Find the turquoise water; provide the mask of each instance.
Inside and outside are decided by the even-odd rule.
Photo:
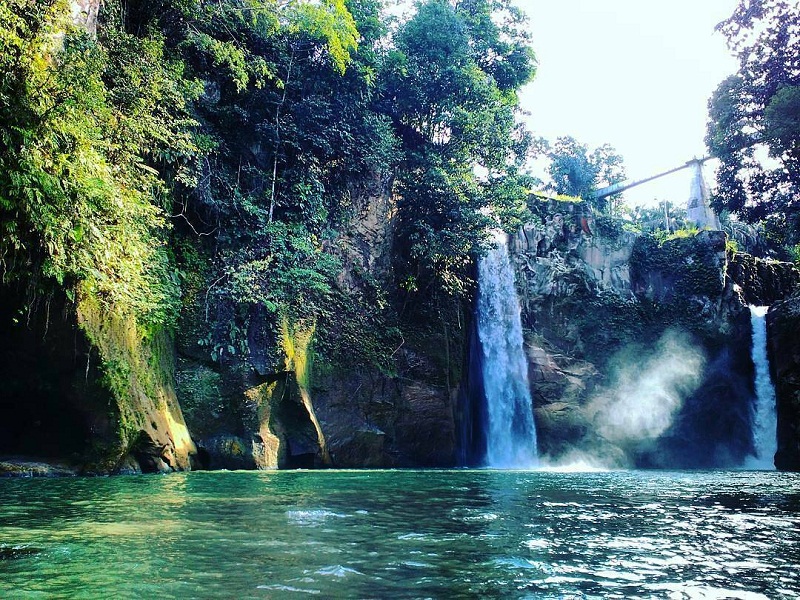
[[[787,598],[800,596],[800,476],[770,472],[624,472],[592,473],[451,471],[212,472],[107,478],[0,480],[0,598],[287,598],[314,595],[323,598]]]

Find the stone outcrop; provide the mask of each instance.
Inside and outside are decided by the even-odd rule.
[[[102,0],[71,0],[70,4],[72,20],[74,24],[85,29],[91,36],[96,36],[98,19]]]
[[[456,449],[454,410],[454,400],[444,384],[436,382],[435,367],[429,358],[410,350],[400,350],[397,354],[398,376],[388,376],[375,371],[335,372],[317,378],[314,395],[323,430],[326,434],[333,465],[339,467],[403,467],[454,466]]]
[[[85,299],[74,303],[63,297],[35,302],[26,320],[3,319],[0,323],[0,336],[4,341],[0,373],[5,384],[0,391],[0,456],[11,457],[15,461],[60,465],[72,472],[95,473],[133,472],[164,472],[191,468],[195,449],[173,390],[171,340],[165,334],[155,333],[151,339],[143,339],[134,319],[112,315]],[[0,314],[14,315],[24,297],[9,287],[0,290]]]
[[[103,309],[86,296],[78,299],[76,313],[78,325],[86,334],[101,364],[100,369],[105,385],[110,392],[117,411],[117,429],[120,457],[112,469],[132,458],[143,472],[165,472],[190,469],[197,450],[187,428],[174,389],[174,372],[172,338],[162,331],[156,331],[148,337],[142,335],[138,324],[132,315],[116,314]],[[102,473],[111,465],[101,464],[97,465]]]
[[[732,256],[728,269],[728,274],[741,291],[744,300],[748,305],[763,306],[769,306],[789,296],[800,284],[800,272],[794,264],[790,263],[758,258],[745,253],[737,253]]]
[[[551,201],[538,204],[538,222],[523,226],[512,244],[520,290],[540,450],[550,460],[575,456],[577,451],[611,465],[687,467],[738,466],[753,450],[750,432],[753,391],[748,303],[754,299],[775,300],[797,288],[796,270],[791,266],[727,254],[725,233],[715,231],[658,239],[626,232],[619,221],[592,217],[578,204]],[[631,418],[641,430],[651,426],[659,433],[634,441],[609,428]],[[644,418],[670,402],[675,402],[663,415],[669,420],[656,426]],[[646,386],[649,380],[668,390],[662,399]],[[691,372],[678,368],[689,362],[696,366]],[[627,396],[626,402],[611,402]]]
[[[316,335],[313,323],[282,320],[260,307],[253,307],[247,316],[242,345],[211,356],[205,339],[228,339],[230,330],[242,322],[229,306],[207,302],[205,293],[188,292],[189,302],[183,312],[178,335],[177,388],[189,428],[198,446],[201,463],[207,468],[279,468],[452,466],[456,464],[455,407],[457,377],[447,380],[447,352],[442,350],[440,333],[428,332],[400,342],[386,369],[317,354],[311,349]],[[358,291],[365,276],[389,291],[394,284],[391,273],[394,201],[385,191],[387,182],[377,181],[355,198],[351,222],[338,239],[327,242],[326,250],[340,260],[343,266],[337,283],[343,290]],[[460,364],[465,349],[453,346],[452,364]]]
[[[767,315],[768,343],[771,371],[776,390],[778,425],[778,448],[775,461],[777,468],[785,470],[800,471],[800,296],[796,295],[772,306]]]

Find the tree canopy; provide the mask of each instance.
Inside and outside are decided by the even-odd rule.
[[[421,2],[415,15],[398,29],[394,48],[388,55],[382,87],[384,107],[402,141],[403,161],[397,173],[400,224],[399,233],[404,245],[396,266],[407,290],[413,294],[438,290],[457,295],[466,291],[469,256],[483,245],[493,212],[507,215],[524,210],[527,179],[518,171],[526,156],[528,136],[514,121],[517,108],[516,90],[534,75],[535,64],[521,13],[506,0],[474,0],[451,3],[444,0]],[[484,179],[476,176],[476,167],[488,173]]]
[[[33,284],[37,294],[49,288],[90,294],[109,310],[131,311],[142,323],[174,324],[180,305],[202,298],[213,322],[214,305],[232,326],[210,326],[215,357],[238,348],[254,307],[271,315],[315,320],[321,345],[348,334],[343,311],[363,330],[351,346],[369,347],[393,320],[385,292],[365,273],[349,273],[359,284],[346,290],[339,283],[343,269],[338,244],[356,209],[355,199],[368,197],[376,185],[398,198],[394,274],[405,299],[425,311],[444,297],[458,297],[470,289],[470,255],[480,250],[497,215],[511,223],[523,216],[529,179],[521,172],[530,136],[516,123],[517,90],[535,74],[535,64],[522,13],[508,0],[424,0],[411,18],[390,30],[379,0],[219,0],[106,0],[96,37],[71,24],[69,2],[12,0],[0,4],[0,139],[9,151],[0,156],[0,271],[6,280]]]
[[[549,187],[558,194],[579,197],[589,202],[599,210],[604,210],[620,199],[620,194],[600,199],[593,199],[594,192],[601,188],[625,181],[626,175],[622,157],[609,144],[605,144],[590,151],[588,146],[569,136],[557,138],[556,142],[552,145],[545,140],[540,140],[540,146],[544,154],[550,161],[548,170],[551,180]]]
[[[793,245],[800,241],[800,61],[800,4],[783,0],[741,0],[730,18],[719,24],[718,29],[727,37],[729,46],[739,59],[739,71],[722,82],[709,101],[709,121],[706,143],[711,153],[721,159],[721,166],[717,173],[718,191],[712,205],[718,210],[727,210],[752,223],[763,222],[768,234],[777,245]]]

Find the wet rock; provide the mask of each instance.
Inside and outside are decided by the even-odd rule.
[[[563,202],[534,207],[542,223],[530,223],[521,229],[513,243],[540,452],[553,460],[585,449],[588,454],[604,453],[618,464],[685,467],[736,465],[753,448],[749,433],[752,396],[752,362],[749,356],[750,325],[746,302],[741,290],[729,276],[725,233],[707,230],[691,235],[660,239],[628,233],[621,224],[605,217],[594,218]],[[671,329],[685,333],[686,348],[697,348],[707,365],[695,391],[686,390],[672,420],[656,440],[614,447],[612,441],[600,437],[592,407],[598,394],[613,392],[621,377],[634,383],[639,379],[636,365],[660,353],[661,341]],[[663,355],[663,368],[678,357]]]
[[[259,452],[260,439],[253,442],[234,435],[221,435],[198,441],[198,449],[203,462],[203,468],[210,469],[226,469],[230,470],[255,469],[257,465],[254,455],[254,448]]]
[[[800,272],[794,264],[790,263],[763,259],[742,253],[736,253],[731,258],[728,268],[728,274],[736,285],[740,288],[744,302],[750,305],[761,306],[769,306],[787,298],[800,287]]]
[[[775,459],[777,469],[792,471],[800,471],[800,296],[796,295],[772,306],[767,315],[768,337],[768,345],[772,377],[775,383],[778,425],[778,447]]]
[[[600,375],[592,363],[571,358],[551,348],[546,349],[547,344],[542,338],[529,340],[526,350],[529,362],[529,372],[535,409],[535,414],[539,451],[543,456],[560,456],[567,452],[584,438],[590,429],[590,416],[586,411],[586,402],[595,386],[600,379]]]
[[[34,461],[21,459],[0,459],[0,477],[69,477],[79,475],[79,470],[75,467],[38,461]]]
[[[418,353],[411,355],[401,352],[404,356],[403,362],[413,362],[416,369],[405,372],[402,378],[392,377],[370,370],[331,373],[316,382],[314,393],[315,402],[334,467],[377,467],[454,466],[456,450],[454,409],[455,401],[443,386],[430,382],[431,363]]]

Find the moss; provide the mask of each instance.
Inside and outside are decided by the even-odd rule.
[[[600,215],[594,218],[594,233],[600,236],[611,242],[615,242],[621,239],[625,232],[625,221],[618,218],[606,215]]]
[[[291,323],[285,315],[281,321],[282,346],[286,356],[286,370],[294,373],[303,405],[316,432],[322,463],[328,465],[333,463],[328,452],[324,433],[321,425],[316,415],[311,396],[311,373],[314,359],[313,344],[316,327],[316,321]]]
[[[156,328],[141,328],[133,315],[112,312],[103,306],[91,291],[81,290],[78,297],[77,308],[79,324],[99,356],[101,364],[100,382],[109,391],[112,402],[110,409],[117,422],[116,440],[104,449],[97,448],[97,452],[104,452],[97,459],[102,470],[110,470],[140,440],[142,431],[173,443],[181,456],[178,460],[185,465],[189,452],[194,450],[172,390],[173,373],[171,339],[167,333]]]
[[[663,239],[650,235],[637,238],[630,259],[631,274],[634,285],[638,284],[646,288],[654,288],[648,292],[654,294],[659,300],[678,301],[694,296],[706,296],[712,299],[718,299],[724,291],[724,281],[725,273],[720,264],[716,249],[704,239],[697,236],[675,237]]]
[[[221,392],[223,385],[222,377],[219,373],[203,365],[191,369],[179,371],[176,376],[176,389],[186,421],[192,425],[192,432],[201,437],[212,431],[215,420],[229,408]]]

